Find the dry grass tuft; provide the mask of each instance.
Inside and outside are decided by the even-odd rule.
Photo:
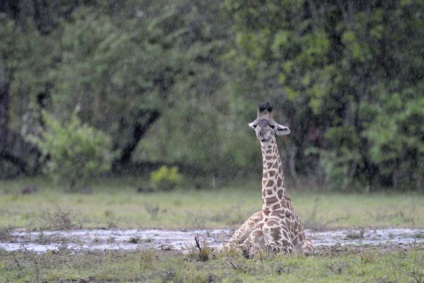
[[[54,211],[47,210],[43,210],[39,216],[43,222],[42,227],[44,229],[64,230],[77,229],[75,228],[81,229],[82,227],[81,215],[77,213],[70,210],[63,209],[56,205]]]

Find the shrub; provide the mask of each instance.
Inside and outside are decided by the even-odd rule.
[[[72,114],[69,122],[63,123],[54,118],[51,114],[44,112],[42,113],[46,128],[41,131],[40,136],[32,136],[28,139],[35,143],[42,153],[41,162],[44,173],[57,183],[65,184],[70,191],[76,191],[86,186],[90,179],[100,175],[110,170],[114,153],[110,150],[112,142],[110,137],[102,132],[82,123],[78,117],[78,108]]]
[[[170,167],[163,165],[158,169],[152,172],[151,173],[150,179],[152,184],[156,189],[168,191],[174,189],[179,182],[180,182],[182,177],[180,173],[178,171],[178,167],[174,166]]]

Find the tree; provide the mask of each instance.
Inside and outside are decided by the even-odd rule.
[[[223,73],[220,67],[219,57],[226,51],[227,20],[223,18],[220,7],[200,1],[174,1],[128,1],[117,4],[92,1],[72,1],[63,6],[50,3],[38,2],[25,6],[23,1],[5,1],[0,7],[0,11],[5,11],[7,22],[14,26],[7,31],[2,57],[6,58],[6,68],[11,87],[10,120],[9,127],[25,135],[44,130],[40,113],[41,109],[49,109],[58,119],[67,120],[77,104],[81,107],[80,116],[83,121],[109,134],[113,139],[114,149],[120,152],[114,162],[115,169],[130,162],[139,142],[165,112],[170,120],[178,117],[174,132],[191,117],[188,110],[197,109],[200,119],[191,122],[200,130],[208,128],[216,132],[214,110],[226,111],[222,106],[226,98],[217,91],[223,86]],[[194,142],[182,144],[187,155],[183,163],[199,162],[203,165],[209,165],[205,157],[199,158],[191,151],[196,148],[195,152],[203,152],[203,146],[209,146],[217,156],[221,148],[217,144],[218,138],[205,137],[200,146],[196,142],[197,131],[189,131],[189,140]],[[181,160],[181,155],[172,155],[181,145],[170,144],[168,151],[171,155],[164,157],[160,152],[158,158],[168,160]],[[40,17],[40,11],[47,12],[45,20]],[[157,144],[157,137],[150,144]],[[205,98],[209,101],[204,103],[201,98]],[[216,162],[213,170],[219,167]],[[27,51],[31,56],[24,56]]]
[[[13,22],[9,20],[0,14],[0,37],[5,39],[0,42],[0,141],[0,172],[0,178],[8,177],[23,174],[33,174],[36,170],[39,151],[32,145],[25,141],[16,125],[17,120],[21,120],[25,126],[25,120],[29,116],[21,115],[19,106],[24,105],[28,98],[28,93],[24,93],[20,96],[21,100],[14,95],[17,88],[25,89],[29,85],[24,83],[18,84],[21,82],[32,79],[29,69],[26,69],[25,63],[21,64],[17,63],[13,58],[21,56],[23,52],[29,48],[25,46],[29,39],[26,35],[20,34]]]
[[[423,43],[423,20],[418,11],[423,9],[422,1],[370,1],[366,2],[338,1],[298,1],[294,4],[290,1],[268,1],[256,4],[250,1],[228,0],[225,6],[234,17],[234,27],[236,31],[237,57],[242,76],[252,82],[245,91],[255,93],[261,91],[278,103],[279,107],[284,108],[291,122],[298,172],[313,173],[319,179],[324,169],[326,182],[341,190],[356,181],[364,185],[401,186],[405,187],[415,184],[418,188],[422,183],[422,156],[423,134],[419,133],[424,117],[423,112],[415,108],[416,103],[421,104],[420,94],[423,89],[423,51],[421,47]],[[389,120],[396,134],[389,135],[385,125]]]
[[[82,124],[78,116],[79,109],[77,107],[72,114],[69,121],[62,123],[54,117],[46,112],[43,112],[43,120],[45,123],[45,128],[38,136],[29,136],[27,139],[36,144],[42,153],[41,158],[44,173],[59,185],[64,185],[67,191],[79,191],[89,184],[92,178],[101,176],[102,174],[110,171],[112,163],[113,153],[111,150],[111,138],[102,132],[91,127],[86,124]]]
[[[201,114],[202,106],[190,104],[203,96],[215,97],[215,89],[220,83],[219,73],[213,70],[219,62],[217,57],[222,51],[222,27],[210,31],[211,23],[206,21],[203,15],[217,22],[207,11],[207,7],[200,1],[189,7],[181,1],[166,4],[156,2],[142,6],[143,10],[129,9],[129,6],[123,6],[111,15],[90,7],[77,9],[73,14],[69,24],[65,25],[61,41],[62,55],[61,61],[52,72],[55,83],[52,95],[54,112],[63,114],[74,105],[81,105],[81,115],[83,119],[98,128],[108,132],[114,139],[114,148],[121,152],[114,164],[118,167],[130,162],[132,154],[147,131],[166,112],[175,108],[178,113],[185,113],[184,107],[197,108]],[[206,111],[210,111],[209,104]],[[219,10],[213,11],[218,14]]]
[[[423,172],[423,114],[422,110],[423,70],[423,37],[422,1],[405,0],[339,1],[326,0],[276,1],[225,0],[212,2],[196,0],[175,0],[73,1],[0,1],[0,63],[3,67],[0,115],[0,132],[0,148],[3,152],[0,166],[14,172],[34,171],[38,167],[37,157],[40,153],[24,144],[23,136],[45,131],[45,124],[40,113],[45,109],[63,122],[68,120],[76,106],[80,105],[79,119],[86,124],[105,133],[112,138],[113,149],[118,152],[114,161],[115,171],[137,161],[153,164],[156,169],[164,163],[205,172],[216,177],[249,169],[260,162],[256,142],[245,123],[254,119],[255,105],[266,99],[274,103],[278,120],[291,128],[292,133],[288,139],[284,139],[289,171],[293,177],[305,175],[319,183],[342,189],[355,184],[363,186],[421,187]]]

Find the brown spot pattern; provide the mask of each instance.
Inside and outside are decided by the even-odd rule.
[[[274,186],[275,182],[272,180],[268,180],[267,184],[266,182],[266,187],[270,187]]]
[[[283,195],[284,191],[283,190],[279,190],[277,193],[278,198],[281,200],[283,199]]]
[[[282,164],[275,138],[273,137],[270,144],[266,147],[262,147],[263,172],[262,179],[262,199],[263,203],[260,218],[252,225],[249,236],[238,245],[250,256],[256,253],[264,250],[289,253],[293,252],[293,247],[299,248],[300,246],[307,253],[313,251],[313,246],[310,240],[306,241],[302,225],[296,213],[292,210],[291,199],[287,196],[285,188],[283,186],[283,171]],[[239,231],[244,227],[242,226]]]
[[[278,177],[277,183],[277,187],[280,188],[282,187],[283,181],[281,177],[279,179]]]

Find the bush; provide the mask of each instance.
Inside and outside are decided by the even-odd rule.
[[[44,173],[57,183],[61,184],[65,184],[70,191],[77,191],[87,185],[90,179],[98,176],[110,170],[114,153],[110,150],[112,143],[110,137],[102,132],[82,123],[78,117],[78,108],[72,113],[69,123],[62,123],[46,112],[43,112],[43,118],[46,127],[41,132],[39,136],[32,136],[28,139],[35,143],[42,153],[41,160]]]
[[[163,165],[158,169],[152,172],[151,173],[150,179],[152,184],[156,189],[168,191],[173,190],[176,186],[181,180],[182,176],[181,175],[178,171],[178,167],[174,166],[170,167]]]

